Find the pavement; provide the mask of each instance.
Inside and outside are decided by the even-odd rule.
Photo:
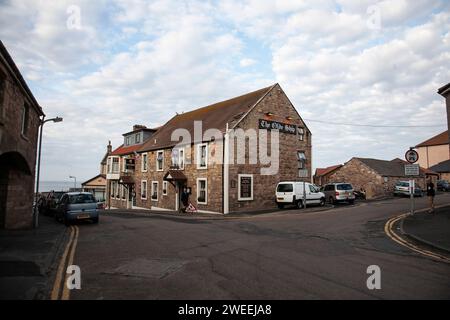
[[[61,249],[66,241],[67,229],[63,224],[58,223],[52,218],[40,215],[40,228],[29,230],[0,230],[0,300],[18,300],[47,299],[55,272],[55,267],[59,258]]]
[[[427,211],[408,216],[403,220],[402,230],[404,234],[419,242],[443,252],[450,254],[450,206],[437,209],[433,214],[428,213]]]

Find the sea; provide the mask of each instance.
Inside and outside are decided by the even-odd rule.
[[[74,182],[75,181],[40,181],[39,186],[39,190],[40,192],[59,191],[69,191],[69,189],[74,188],[81,188],[81,184],[77,182],[76,186]]]

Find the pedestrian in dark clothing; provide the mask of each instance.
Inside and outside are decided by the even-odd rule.
[[[427,184],[427,193],[429,205],[429,213],[433,213],[434,211],[434,203],[435,191],[433,181],[432,183],[431,178]]]
[[[185,187],[184,186],[181,195],[181,201],[184,207],[183,212],[185,212],[187,207],[188,207],[189,203],[189,196],[188,189]]]

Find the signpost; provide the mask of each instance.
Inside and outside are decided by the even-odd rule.
[[[417,152],[418,151],[413,150],[413,148],[411,148],[405,153],[405,157],[406,161],[410,164],[405,164],[405,176],[411,176],[411,177],[420,175],[420,167],[418,164],[414,164],[419,160],[419,156]],[[409,183],[409,190],[410,194],[411,204],[410,214],[414,216],[415,206],[414,196],[415,192],[415,180],[410,178]]]

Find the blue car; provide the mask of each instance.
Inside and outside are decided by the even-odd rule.
[[[58,221],[62,221],[67,226],[76,221],[85,220],[90,220],[95,223],[98,223],[99,219],[99,211],[100,211],[98,203],[92,193],[84,192],[70,192],[64,194],[61,198],[57,205],[55,217]]]

